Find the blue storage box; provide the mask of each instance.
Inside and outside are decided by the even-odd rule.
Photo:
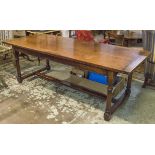
[[[108,80],[107,76],[104,76],[104,75],[93,72],[88,72],[88,79],[93,81],[107,85],[108,85]]]

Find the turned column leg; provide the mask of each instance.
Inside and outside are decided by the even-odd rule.
[[[133,73],[130,73],[128,76],[127,84],[126,91],[125,90],[126,95],[130,95],[131,91],[131,88],[132,76]]]
[[[106,107],[104,115],[104,119],[107,121],[109,121],[111,118],[112,113],[111,112],[111,105],[113,96],[112,92],[113,94],[113,85],[114,77],[114,73],[109,71],[108,74],[108,81],[107,96]]]
[[[46,66],[47,70],[50,70],[51,67],[50,66],[49,59],[46,59]]]
[[[15,63],[17,74],[17,81],[20,83],[22,83],[22,79],[20,66],[19,59],[19,52],[15,50],[13,50],[14,55],[15,59]]]

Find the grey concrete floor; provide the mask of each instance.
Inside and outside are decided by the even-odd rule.
[[[112,118],[110,122],[106,122],[103,118],[103,114],[105,109],[105,100],[67,87],[62,85],[47,81],[34,77],[24,80],[22,84],[18,83],[15,76],[16,72],[12,62],[8,60],[7,62],[1,61],[0,64],[0,73],[5,80],[8,86],[7,88],[0,86],[0,123],[40,123],[52,123],[56,124],[63,123],[81,123],[85,124],[92,123],[129,123],[155,123],[155,90],[148,88],[143,89],[141,81],[134,80],[132,83],[132,92],[128,100],[114,113]],[[71,69],[71,67],[51,62],[51,64],[54,70],[52,74],[58,75],[63,77],[67,75]],[[23,60],[21,62],[23,70],[27,72],[35,69],[41,67],[35,62],[31,62]]]

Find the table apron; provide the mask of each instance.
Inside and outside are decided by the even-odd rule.
[[[86,71],[90,71],[105,75],[108,75],[108,70],[106,69],[100,68],[94,65],[95,66],[87,64],[73,60],[70,60],[63,57],[59,57],[55,55],[49,55],[45,53],[36,52],[35,50],[25,49],[17,47],[13,47],[13,50],[19,52],[26,54],[27,54],[38,57],[51,60],[53,61],[67,65],[73,66],[81,70]],[[116,72],[114,71],[116,74],[117,72],[116,70]]]

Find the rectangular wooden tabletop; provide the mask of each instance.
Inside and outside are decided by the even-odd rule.
[[[73,60],[77,62],[83,63],[87,65],[88,64],[97,67],[109,70],[121,72],[125,73],[129,73],[131,72],[140,64],[146,59],[149,54],[148,52],[140,50],[141,49],[123,47],[112,45],[100,43],[99,44],[92,42],[81,41],[74,39],[70,38],[66,38],[58,36],[50,35],[42,34],[44,35],[36,35],[20,38],[15,39],[7,41],[5,43],[18,47],[31,50],[37,53],[41,53],[53,56],[53,55],[62,58],[62,57],[69,61],[69,60]]]

